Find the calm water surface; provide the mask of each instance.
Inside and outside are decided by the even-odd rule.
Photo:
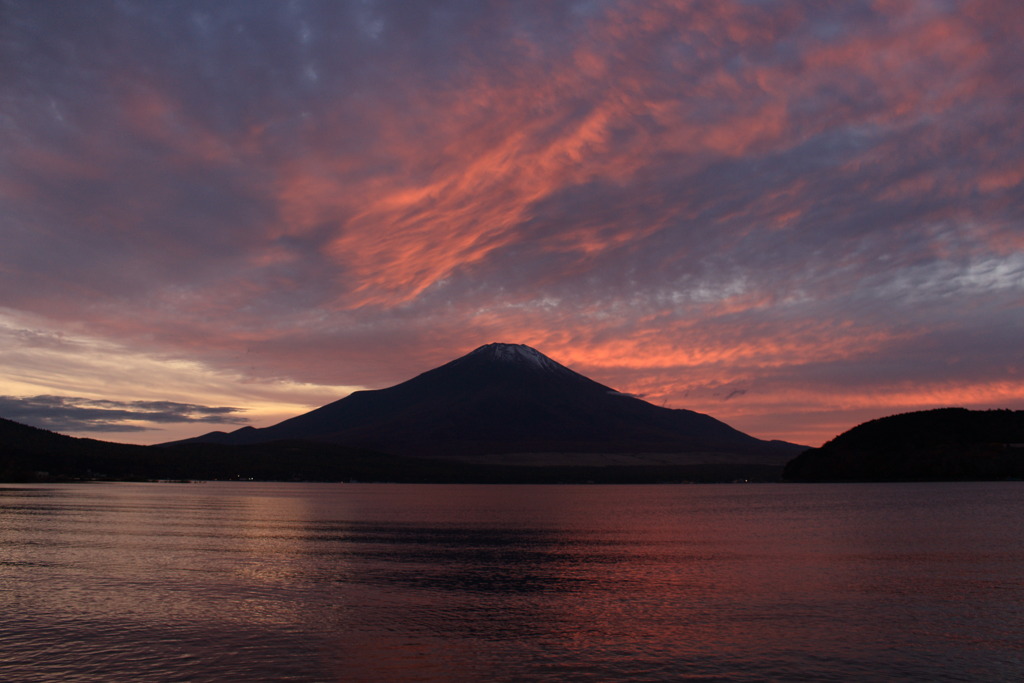
[[[610,680],[1020,680],[1024,675],[1024,483],[831,485],[579,486],[488,486],[205,483],[195,484],[0,485],[0,679],[7,681],[74,680],[222,681],[227,680],[605,681]]]

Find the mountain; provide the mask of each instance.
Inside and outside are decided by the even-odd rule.
[[[687,454],[706,462],[742,461],[781,464],[805,448],[784,442],[759,440],[707,415],[687,410],[667,409],[617,391],[564,367],[531,347],[518,344],[492,343],[400,384],[380,390],[361,391],[307,413],[263,429],[248,427],[229,433],[215,432],[185,441],[194,443],[249,444],[286,440],[304,440],[342,444],[407,456],[478,456],[501,454]]]
[[[809,449],[788,463],[784,471],[784,478],[793,481],[895,481],[1024,479],[1024,411],[1000,410],[974,411],[961,408],[943,408],[895,415],[867,422],[857,426],[816,449]]]

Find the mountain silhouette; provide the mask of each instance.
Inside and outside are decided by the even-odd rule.
[[[493,343],[407,381],[385,389],[361,391],[309,412],[262,429],[246,427],[230,433],[214,432],[178,443],[254,444],[285,440],[307,440],[351,445],[402,455],[425,456],[467,456],[520,453],[657,453],[728,454],[754,462],[784,462],[807,447],[776,441],[761,441],[707,415],[687,410],[663,408],[617,391],[573,371],[526,345]]]

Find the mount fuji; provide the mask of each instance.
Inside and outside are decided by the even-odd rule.
[[[697,412],[660,407],[598,383],[558,363],[533,348],[521,344],[491,343],[455,360],[389,388],[357,392],[325,406],[265,428],[246,427],[230,433],[214,432],[178,443],[207,443],[241,445],[297,440],[341,444],[406,456],[481,458],[499,456],[507,459],[532,454],[534,460],[576,454],[632,456],[658,454],[682,456],[689,462],[753,462],[781,465],[807,447],[780,441],[763,441],[741,432],[712,417]]]

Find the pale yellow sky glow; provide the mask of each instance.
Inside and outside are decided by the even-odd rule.
[[[41,318],[0,309],[0,396],[28,397],[41,395],[124,401],[170,401],[216,407],[235,407],[248,424],[257,427],[267,426],[340,398],[364,387],[318,385],[271,378],[258,379],[230,371],[217,370],[195,361],[148,355],[114,342],[58,331]],[[129,443],[158,443],[188,437],[215,430],[231,431],[244,425],[195,423],[155,423],[140,419],[125,421],[127,425],[146,428],[146,431],[104,431],[72,432],[78,435]]]

